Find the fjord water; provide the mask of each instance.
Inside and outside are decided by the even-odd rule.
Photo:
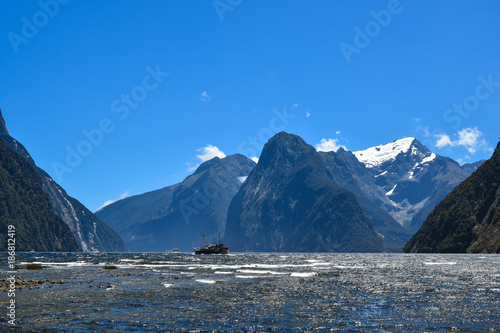
[[[113,332],[141,331],[166,332],[275,332],[326,332],[330,331],[375,332],[446,332],[450,331],[487,332],[500,331],[500,257],[495,255],[335,254],[248,253],[223,255],[210,255],[143,253],[113,254],[57,253],[20,253],[16,261],[21,268],[28,263],[39,263],[47,268],[40,270],[18,269],[18,276],[23,279],[60,280],[66,282],[36,290],[23,290],[16,293],[16,313],[21,331],[77,332],[98,331]],[[5,310],[0,320],[2,331],[7,327]],[[6,293],[1,293],[1,302],[8,301]],[[104,269],[104,265],[114,265],[118,269]]]

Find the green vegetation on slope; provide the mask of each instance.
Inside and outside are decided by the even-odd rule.
[[[7,235],[9,225],[15,226],[16,251],[79,251],[78,245],[68,226],[54,213],[48,195],[42,190],[42,180],[34,168],[26,159],[19,155],[0,138],[0,225],[1,235]],[[0,243],[0,251],[7,251],[7,240],[5,236]]]

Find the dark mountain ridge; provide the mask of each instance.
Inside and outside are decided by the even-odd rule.
[[[233,199],[229,208],[226,235],[227,241],[235,251],[286,252],[378,252],[385,248],[372,223],[370,218],[361,206],[353,193],[338,186],[329,170],[325,168],[320,156],[313,147],[307,144],[298,136],[281,132],[269,140],[264,147],[258,163]]]
[[[420,229],[405,246],[404,251],[409,252],[465,253],[477,253],[481,252],[500,253],[500,142],[492,157],[484,163],[441,201],[429,215]]]

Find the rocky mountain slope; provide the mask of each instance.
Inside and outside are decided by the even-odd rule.
[[[126,250],[125,246],[119,235],[112,229],[98,218],[82,204],[77,200],[68,195],[64,189],[58,184],[43,170],[37,167],[34,161],[24,146],[10,135],[5,125],[5,121],[0,110],[0,138],[11,147],[20,155],[26,159],[36,170],[41,177],[44,191],[48,194],[54,210],[70,228],[78,243],[81,249],[88,252],[120,252]]]
[[[485,162],[469,177],[459,185],[438,204],[425,221],[420,229],[405,246],[404,251],[409,252],[443,252],[450,253],[481,252],[500,253],[500,142],[491,158]]]
[[[18,154],[0,138],[0,228],[4,236],[0,245],[0,251],[8,251],[7,233],[12,232],[16,251],[79,251],[78,245],[68,226],[54,212],[48,195],[43,191],[41,179],[34,167],[26,160]],[[15,228],[9,230],[9,225]],[[2,127],[0,122],[0,131]]]
[[[381,207],[389,203],[383,201],[386,196],[384,191],[376,185],[374,177],[358,159],[352,153],[341,148],[336,152],[319,152],[325,166],[334,180],[341,186],[349,190],[355,194],[358,200],[371,218],[374,225],[377,230],[382,236],[387,250],[392,251],[400,251],[412,234],[394,219],[388,212]]]
[[[227,210],[231,200],[238,190],[244,180],[255,166],[255,162],[242,155],[236,154],[221,159],[216,157],[200,165],[194,173],[188,177],[181,183],[155,191],[124,199],[105,207],[96,213],[102,219],[120,233],[130,251],[164,251],[178,248],[183,251],[192,251],[193,246],[199,246],[203,241],[203,234],[206,230],[208,241],[217,241],[219,232],[224,239],[227,216]]]
[[[403,226],[413,233],[417,231],[427,216],[438,203],[456,186],[469,176],[468,168],[463,169],[452,159],[438,155],[432,152],[415,138],[405,138],[391,143],[374,147],[361,151],[357,151],[353,153],[359,161],[365,165],[365,170],[351,168],[353,174],[363,181],[362,190],[369,198],[388,213]],[[370,172],[372,180],[370,181],[366,175],[366,171]]]
[[[385,250],[382,239],[376,231],[370,218],[352,192],[341,187],[333,180],[333,176],[324,165],[321,157],[314,148],[306,143],[298,136],[281,132],[269,140],[264,147],[258,163],[233,199],[229,208],[226,232],[226,240],[233,251],[334,252],[376,252]]]

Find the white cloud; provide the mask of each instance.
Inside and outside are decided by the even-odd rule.
[[[458,132],[458,138],[457,145],[464,146],[472,155],[479,149],[483,149],[488,146],[487,142],[480,137],[484,134],[479,131],[477,127],[473,128],[465,128]]]
[[[492,149],[489,145],[487,141],[481,136],[485,135],[476,127],[472,128],[465,128],[459,131],[455,134],[456,140],[451,140],[450,136],[446,134],[438,134],[434,136],[437,138],[436,148],[443,148],[447,146],[456,147],[461,146],[465,148],[471,154],[475,154],[479,150],[488,151],[492,151]]]
[[[202,163],[211,159],[215,157],[224,158],[227,156],[217,147],[212,145],[208,145],[204,147],[197,149],[197,151],[202,153],[200,154],[195,156],[200,159]]]
[[[129,190],[126,190],[120,197],[116,199],[112,199],[105,202],[102,206],[98,208],[98,211],[104,208],[109,205],[114,203],[129,196],[130,194]]]
[[[423,132],[424,137],[428,138],[433,136],[432,135],[429,129],[430,128],[426,126],[424,127],[419,127],[417,128],[417,132]]]
[[[341,133],[341,131],[339,130],[338,131],[337,130],[335,134],[337,135],[340,135]]]
[[[452,143],[450,138],[449,135],[445,134],[438,134],[436,135],[437,141],[435,146],[438,148],[443,148],[449,145],[453,147],[453,143]]]
[[[320,144],[315,145],[316,150],[325,152],[332,151],[337,152],[339,148],[348,149],[344,146],[339,144],[338,140],[329,138],[330,139],[326,139],[322,138]]]
[[[250,159],[256,163],[260,162],[259,161],[259,158],[257,157],[251,157]]]
[[[195,166],[188,162],[186,164],[188,167],[187,171],[192,172],[196,170],[203,162],[213,159],[214,157],[225,158],[226,154],[217,147],[209,144],[207,146],[197,149],[196,151],[201,153],[196,155],[197,158],[200,159],[200,163]]]
[[[200,95],[200,98],[202,102],[207,102],[211,100],[211,96],[209,95],[208,95],[207,91],[203,91]]]
[[[312,114],[308,111],[306,111],[306,118],[309,118],[311,115]]]
[[[239,182],[242,184],[245,182],[248,177],[249,176],[240,176],[242,177],[238,177]]]

